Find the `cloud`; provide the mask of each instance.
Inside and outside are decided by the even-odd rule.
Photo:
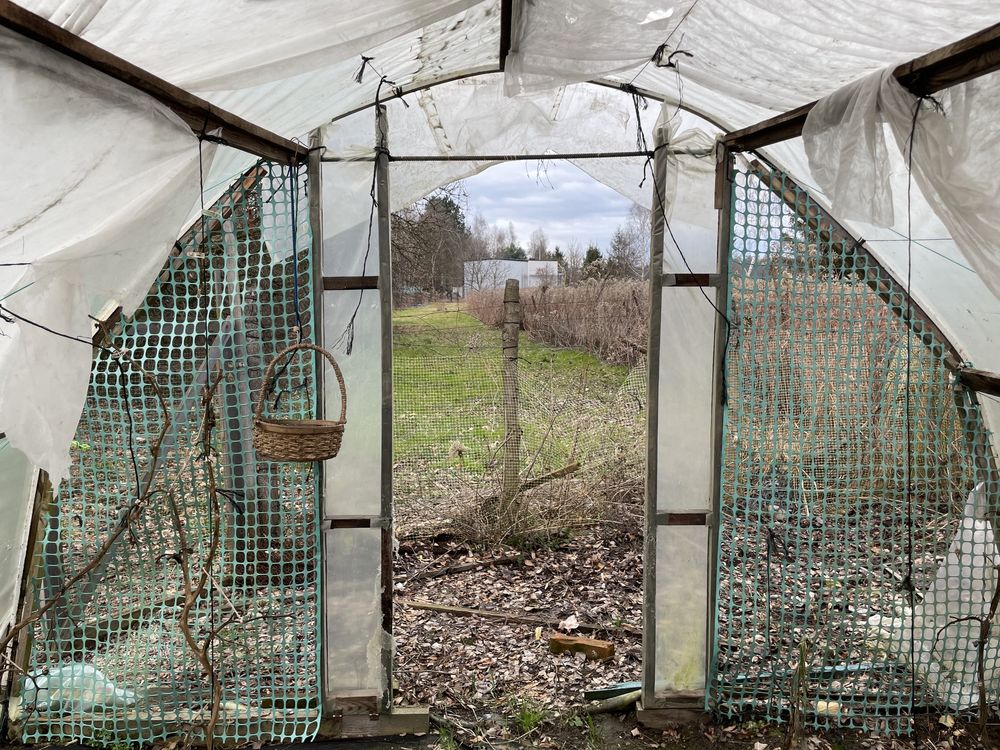
[[[548,238],[550,247],[558,246],[565,248],[574,240],[584,247],[593,242],[605,250],[614,230],[625,221],[632,204],[616,192],[593,179],[568,162],[546,162],[543,170],[536,162],[509,162],[498,165],[464,181],[468,196],[468,214],[470,218],[480,212],[489,224],[505,228],[512,222],[520,244],[526,246],[532,232],[540,226]]]

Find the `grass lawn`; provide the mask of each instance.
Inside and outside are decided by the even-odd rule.
[[[439,303],[395,311],[393,318],[394,353],[394,457],[397,467],[409,467],[416,478],[423,471],[484,477],[495,464],[504,437],[500,332],[487,327],[453,303]],[[624,383],[637,379],[628,367],[607,364],[587,353],[533,342],[522,332],[519,353],[520,422],[523,432],[522,475],[527,477],[560,467],[571,459],[586,462],[598,435],[605,441],[615,421],[607,415],[621,395]],[[621,426],[631,435],[637,428],[634,414]]]

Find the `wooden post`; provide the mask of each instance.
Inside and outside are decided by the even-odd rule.
[[[513,518],[520,485],[520,461],[521,431],[518,412],[519,397],[518,384],[518,356],[521,315],[519,292],[519,282],[515,279],[508,279],[505,284],[504,299],[504,321],[502,330],[503,382],[505,433],[500,512],[504,522]]]
[[[392,285],[391,262],[391,206],[389,173],[388,124],[386,106],[378,105],[375,110],[376,118],[376,200],[378,226],[379,294],[382,339],[381,344],[381,377],[382,393],[381,416],[381,588],[382,664],[384,687],[379,706],[383,712],[391,712],[393,705],[392,670],[393,666],[392,649],[388,644],[393,631],[393,433]]]

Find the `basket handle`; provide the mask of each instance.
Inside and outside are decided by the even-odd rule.
[[[257,403],[254,413],[255,420],[260,420],[263,415],[263,410],[266,399],[266,391],[273,377],[276,366],[284,357],[298,350],[311,350],[323,355],[332,366],[337,377],[341,399],[341,412],[339,420],[343,424],[346,420],[347,396],[345,382],[340,367],[332,355],[323,348],[308,342],[302,342],[288,347],[276,354],[269,364],[265,372],[258,395]]]

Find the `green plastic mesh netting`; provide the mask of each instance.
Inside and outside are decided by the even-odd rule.
[[[727,356],[727,386],[713,695],[718,711],[731,716],[751,713],[782,721],[798,716],[805,725],[906,733],[915,707],[931,705],[955,711],[976,705],[976,650],[979,622],[961,618],[986,614],[996,583],[993,531],[998,495],[986,433],[974,402],[945,367],[945,346],[918,320],[907,328],[904,291],[859,249],[803,219],[817,212],[807,196],[776,172],[738,172],[734,181],[728,311],[732,331]],[[986,648],[989,660],[998,655],[995,638]]]
[[[319,726],[319,592],[318,495],[313,464],[275,463],[257,457],[252,446],[252,413],[265,366],[285,345],[313,338],[312,262],[305,172],[262,162],[239,179],[175,246],[141,308],[114,331],[112,346],[96,355],[85,409],[72,447],[72,473],[59,487],[49,509],[33,570],[35,608],[51,601],[69,580],[88,565],[130,512],[132,519],[103,559],[48,610],[34,629],[27,677],[22,679],[16,720],[26,743],[85,741],[111,746],[182,735],[202,743],[216,684],[221,691],[220,715],[213,735],[217,741],[293,741],[311,739]],[[311,354],[293,358],[268,393],[268,412],[282,418],[308,418],[315,413],[314,360]],[[210,678],[180,626],[182,619],[214,668]],[[211,512],[209,481],[217,484],[218,514]],[[168,421],[144,368],[155,381],[167,406]],[[181,561],[186,561],[192,585],[185,589]]]

